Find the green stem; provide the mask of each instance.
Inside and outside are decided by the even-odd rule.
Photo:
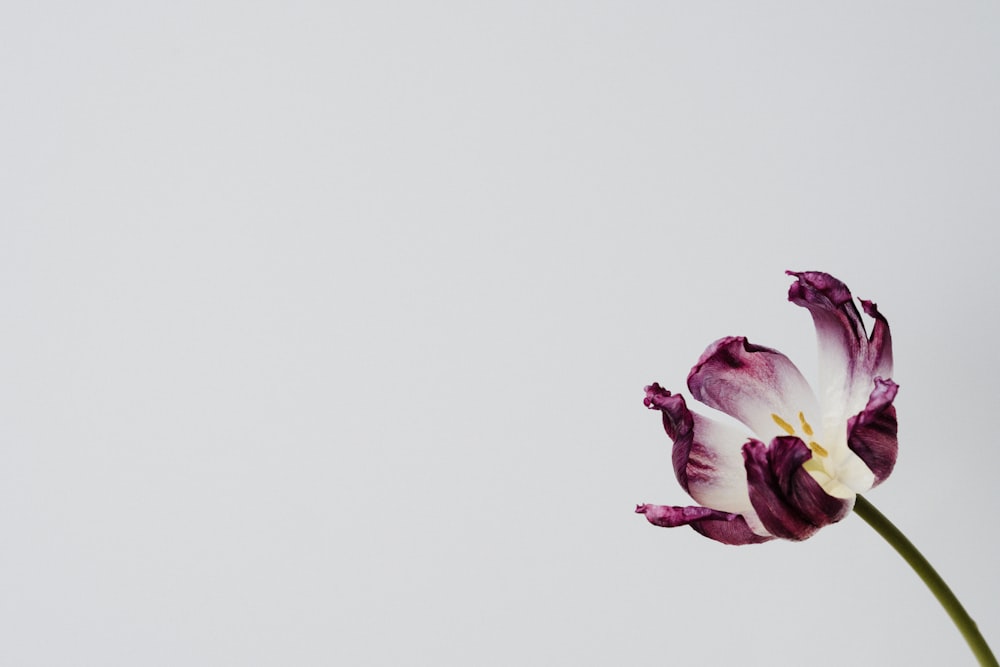
[[[884,515],[862,496],[857,495],[854,511],[888,542],[903,558],[921,578],[942,605],[962,634],[980,664],[985,667],[999,667],[997,661],[975,623],[946,583],[917,549]]]

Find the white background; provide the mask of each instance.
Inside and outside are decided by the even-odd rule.
[[[956,590],[995,647],[1000,645],[998,376],[997,253],[1000,206],[1000,8],[991,2],[616,2],[337,2],[6,3],[0,11],[0,659],[3,665],[793,665],[972,664],[971,654],[925,587],[881,539],[854,515],[805,542],[726,548],[684,528],[658,530],[633,513],[634,503],[689,504],[673,477],[658,415],[642,407],[643,386],[654,380],[680,391],[689,368],[712,339],[736,333],[784,351],[812,376],[816,345],[808,313],[787,302],[785,269],[829,271],[878,304],[894,327],[901,451],[895,474],[868,496],[918,544]]]

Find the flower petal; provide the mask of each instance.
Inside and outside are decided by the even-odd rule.
[[[752,441],[743,446],[751,502],[766,529],[777,537],[793,540],[805,540],[822,527],[840,520],[849,513],[853,505],[853,499],[841,499],[828,495],[802,466],[813,456],[809,447],[797,437],[782,436],[774,439],[769,447],[758,441]]]
[[[864,323],[847,286],[829,274],[818,272],[789,272],[798,280],[789,287],[788,300],[809,310],[815,323],[820,350],[819,379],[820,400],[824,408],[824,438],[834,438],[843,443],[842,424],[864,407],[876,376],[887,377],[892,376],[892,361],[891,338],[888,324],[873,302],[861,300],[864,311],[875,320],[871,336],[867,335]]]
[[[894,467],[898,450],[896,412],[892,403],[898,391],[898,386],[893,381],[875,377],[875,388],[871,393],[865,409],[847,422],[848,446],[867,466],[874,474],[875,478],[873,486],[880,483],[889,476]]]
[[[749,527],[744,518],[738,514],[724,512],[704,507],[678,507],[642,504],[636,506],[636,513],[644,514],[651,524],[663,527],[673,527],[688,525],[701,534],[714,540],[731,545],[757,544],[771,540],[773,537],[757,535]]]
[[[699,503],[721,510],[745,515],[750,525],[762,534],[767,534],[754,513],[748,494],[745,468],[741,453],[742,446],[747,440],[747,434],[738,428],[725,425],[690,411],[681,395],[672,394],[655,383],[647,387],[644,402],[647,407],[661,411],[664,429],[673,442],[672,459],[675,474],[682,487]]]
[[[694,398],[739,420],[751,428],[762,440],[788,433],[787,428],[794,428],[801,412],[804,419],[818,419],[819,411],[816,399],[808,383],[797,368],[786,356],[775,350],[752,344],[744,337],[726,337],[710,345],[689,374],[688,386]],[[785,422],[786,429],[776,420],[775,415]]]

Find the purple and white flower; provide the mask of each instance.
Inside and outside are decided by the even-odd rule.
[[[820,351],[818,396],[789,358],[775,350],[753,344],[743,337],[726,337],[711,344],[688,375],[687,385],[694,398],[737,419],[752,432],[707,418],[689,410],[683,397],[654,384],[646,387],[645,406],[661,412],[665,430],[673,442],[672,464],[679,483],[700,506],[682,507],[641,504],[635,509],[655,525],[669,527],[688,525],[705,536],[727,544],[759,543],[776,538],[804,540],[826,525],[841,520],[852,510],[856,494],[865,492],[889,477],[897,456],[897,421],[893,403],[898,387],[892,380],[892,353],[888,323],[871,301],[859,300],[862,308],[874,321],[870,336],[848,288],[833,276],[818,272],[787,272],[797,280],[790,286],[788,300],[809,310],[816,326]]]

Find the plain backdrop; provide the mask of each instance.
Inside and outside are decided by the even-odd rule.
[[[682,392],[687,371],[710,341],[731,334],[783,350],[812,378],[816,371],[814,331],[808,313],[786,301],[786,269],[828,271],[880,306],[894,329],[901,447],[897,469],[869,498],[907,533],[949,581],[995,647],[1000,645],[998,377],[997,249],[1000,238],[1000,6],[992,2],[319,2],[5,2],[0,9],[0,663],[13,666],[252,665],[961,665],[973,660],[947,616],[903,561],[855,515],[803,542],[727,548],[684,528],[658,530],[633,513],[635,503],[689,504],[671,472],[669,443],[641,391],[652,380]]]

